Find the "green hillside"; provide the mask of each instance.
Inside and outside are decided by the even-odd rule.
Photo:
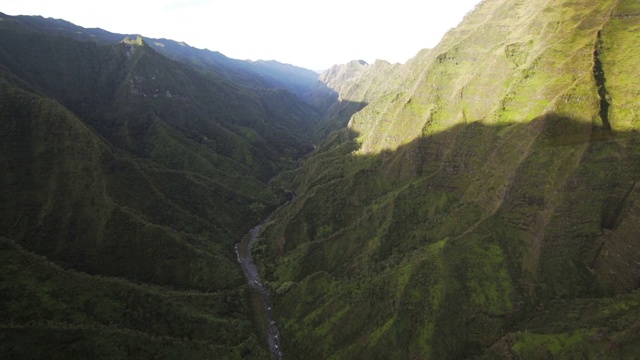
[[[633,51],[639,45],[640,7],[635,1],[535,1],[496,0],[483,2],[434,49],[423,51],[405,65],[388,68],[354,62],[323,76],[328,86],[338,91],[342,100],[368,104],[348,120],[348,128],[332,133],[300,169],[281,178],[299,197],[275,215],[258,245],[264,277],[270,281],[285,352],[290,358],[339,359],[548,358],[634,358],[640,349],[637,338],[640,312],[640,242],[637,183],[640,178],[640,139],[637,128],[638,60]]]
[[[405,64],[354,61],[328,69],[315,83],[308,71],[275,62],[242,62],[169,40],[120,35],[47,18],[0,16],[0,334],[0,356],[4,359],[55,358],[270,359],[264,303],[271,304],[286,359],[634,359],[640,352],[640,176],[639,87],[640,5],[636,0],[484,0],[433,49],[424,49]],[[252,251],[270,298],[249,288],[236,258],[233,244],[275,209]]]
[[[83,357],[120,358],[268,358],[267,346],[257,325],[251,297],[232,247],[246,231],[287,198],[281,191],[266,184],[272,176],[295,165],[298,158],[312,148],[307,132],[318,120],[317,111],[283,89],[251,89],[168,59],[147,46],[141,38],[124,40],[116,45],[103,45],[36,32],[0,30],[0,236],[2,240],[2,276],[0,298],[2,311],[0,351],[4,358]]]

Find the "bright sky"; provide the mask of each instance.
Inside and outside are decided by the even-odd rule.
[[[124,0],[0,0],[0,11],[10,15],[37,15],[64,19],[85,28],[98,27],[114,33],[138,34],[153,38],[165,38],[185,42],[191,46],[218,51],[232,58],[275,60],[317,70],[324,70],[332,65],[360,59],[370,62],[379,59],[403,63],[423,48],[434,47],[446,31],[458,24],[462,19],[480,0],[398,0],[388,1],[366,0],[332,0],[314,1],[292,0]]]

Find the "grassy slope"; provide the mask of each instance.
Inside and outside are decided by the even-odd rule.
[[[275,292],[274,306],[281,321],[285,353],[292,357],[323,358],[455,358],[475,356],[522,357],[568,356],[581,347],[594,350],[584,354],[595,358],[628,356],[637,345],[638,292],[634,292],[640,278],[637,201],[636,183],[640,178],[639,137],[635,125],[635,109],[637,58],[629,53],[636,46],[637,6],[631,1],[594,1],[580,3],[559,1],[485,1],[434,49],[420,54],[400,70],[408,85],[373,101],[350,120],[349,129],[335,135],[294,174],[299,200],[275,216],[259,249],[264,254],[263,269]],[[610,110],[602,111],[600,70],[604,72]]]
[[[326,119],[315,127],[315,138],[322,142],[332,131],[339,130],[345,127],[353,114],[359,111],[370,102],[400,88],[404,82],[399,64],[392,64],[378,59],[373,65],[360,60],[340,65],[336,65],[322,73],[314,89],[308,93],[308,101],[324,111],[323,118]]]

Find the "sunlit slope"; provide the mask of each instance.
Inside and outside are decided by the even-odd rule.
[[[420,54],[407,64],[407,84],[398,92],[376,101],[350,122],[350,128],[360,134],[363,145],[361,152],[368,153],[391,149],[425,135],[445,130],[456,124],[476,122],[507,124],[528,122],[543,113],[550,111],[562,112],[563,106],[570,107],[572,116],[581,117],[590,122],[597,112],[592,108],[597,105],[597,93],[590,92],[594,87],[594,49],[598,41],[598,34],[610,17],[613,10],[611,1],[589,1],[576,5],[544,1],[516,2],[488,1],[479,5],[460,26],[450,31],[435,49]],[[573,95],[577,98],[570,104],[566,100]],[[578,97],[588,90],[588,96]]]
[[[631,53],[638,45],[638,5],[633,1],[484,1],[433,50],[423,52],[395,71],[401,82],[396,92],[384,92],[351,118],[348,128],[332,135],[292,178],[299,198],[274,217],[258,249],[266,279],[271,281],[286,353],[307,358],[434,359],[480,356],[537,358],[558,357],[625,358],[638,349],[636,321],[639,315],[640,243],[637,182],[640,178],[640,138],[636,126],[639,58]]]
[[[330,132],[344,128],[348,123],[352,115],[360,110],[370,102],[387,94],[397,92],[399,87],[403,84],[403,79],[400,64],[391,64],[382,60],[377,60],[373,64],[369,64],[362,60],[355,60],[345,64],[335,65],[321,74],[315,87],[307,93],[308,101],[324,111],[323,117],[325,121],[321,122],[316,127],[315,136],[318,140],[326,138]]]

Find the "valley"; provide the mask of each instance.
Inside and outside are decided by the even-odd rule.
[[[169,40],[83,28],[61,20],[0,15],[0,304],[0,354],[7,359],[50,358],[399,359],[630,359],[640,354],[640,203],[639,58],[634,52],[640,45],[640,5],[634,0],[484,0],[433,49],[424,49],[404,64],[355,60],[317,74],[286,64],[237,60]]]
[[[282,359],[282,355],[279,332],[273,314],[271,305],[269,299],[269,290],[263,282],[259,274],[252,255],[252,247],[266,224],[271,218],[273,214],[270,214],[248,233],[235,245],[235,249],[239,263],[247,280],[248,285],[256,290],[259,294],[258,300],[265,315],[265,324],[267,329],[269,348],[274,359]]]

